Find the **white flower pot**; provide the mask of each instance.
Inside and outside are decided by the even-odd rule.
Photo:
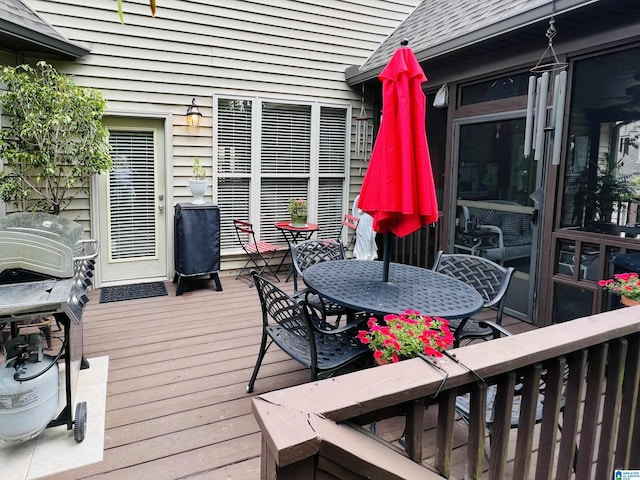
[[[208,185],[208,180],[204,179],[204,180],[189,179],[189,187],[193,196],[192,204],[204,204],[203,196],[206,192]]]

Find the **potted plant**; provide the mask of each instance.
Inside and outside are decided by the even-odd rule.
[[[206,170],[201,166],[199,157],[195,157],[193,165],[192,177],[189,181],[189,187],[194,198],[191,203],[194,204],[203,204],[205,203],[203,199],[205,193],[208,185],[208,181],[206,177]]]
[[[307,207],[307,201],[303,199],[290,199],[288,206],[288,210],[290,214],[291,222],[291,226],[296,227],[306,227],[308,214]]]
[[[634,306],[640,304],[640,279],[638,273],[634,272],[625,273],[615,274],[613,279],[601,280],[599,281],[599,285],[610,291],[613,294],[621,297],[621,303],[626,306]]]
[[[580,179],[576,203],[576,217],[582,220],[584,207],[585,224],[593,228],[600,229],[612,224],[612,219],[615,209],[620,207],[620,203],[632,201],[636,198],[636,186],[630,179],[630,175],[623,173],[622,169],[624,165],[622,160],[617,160],[610,154],[602,154],[595,168],[595,174],[584,173]]]
[[[358,339],[372,350],[375,361],[379,364],[389,363],[416,357],[421,353],[430,356],[441,357],[444,350],[453,344],[454,337],[449,328],[448,321],[442,318],[425,316],[415,310],[407,310],[399,314],[391,314],[384,317],[384,323],[380,324],[374,317],[368,321],[368,330],[362,330],[358,332]]]
[[[0,109],[6,118],[6,126],[0,130],[0,157],[5,163],[4,169],[0,169],[0,199],[23,211],[40,211],[58,215],[80,194],[89,194],[90,181],[93,175],[109,171],[113,163],[109,153],[108,130],[101,124],[106,103],[100,91],[76,85],[71,78],[56,71],[54,67],[44,62],[38,62],[35,66],[23,65],[1,68],[0,83],[6,84],[6,90],[0,97]]]

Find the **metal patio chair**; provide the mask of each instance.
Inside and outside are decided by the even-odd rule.
[[[276,281],[280,281],[276,273],[270,264],[271,261],[277,252],[281,247],[265,241],[257,241],[255,231],[252,223],[242,220],[234,219],[233,221],[238,241],[249,258],[237,275],[236,279],[246,277],[251,279],[249,268],[256,268],[259,274],[267,273],[273,276]],[[253,285],[253,279],[250,285]]]
[[[462,254],[449,254],[439,251],[434,262],[433,270],[453,277],[475,288],[484,300],[484,307],[496,310],[495,324],[501,325],[504,306],[505,295],[514,271],[514,267],[504,267],[488,259],[474,255]],[[483,339],[494,338],[498,334],[495,330],[473,318],[450,319],[450,326],[453,330],[455,339],[454,347],[460,346],[463,341],[471,342],[476,339]]]
[[[294,293],[299,293],[298,282],[303,275],[305,269],[319,262],[345,259],[345,251],[343,246],[339,241],[327,239],[326,240],[316,239],[312,239],[296,243],[291,244],[291,254],[294,267],[293,273],[294,289]]]
[[[343,245],[345,251],[352,250],[355,245],[356,239],[356,232],[360,219],[354,215],[346,214],[343,217],[338,237],[338,241],[342,242],[342,236],[344,231],[346,230],[348,239],[347,243]]]
[[[254,370],[247,386],[247,393],[253,392],[256,379],[265,354],[274,342],[289,356],[310,370],[310,381],[316,381],[320,375],[331,376],[343,367],[357,360],[371,358],[369,349],[347,333],[327,334],[317,329],[312,318],[320,314],[317,310],[302,299],[296,299],[289,295],[253,270],[252,274],[261,303],[263,327],[261,344]]]
[[[346,259],[343,245],[335,240],[328,240],[313,239],[291,245],[291,252],[294,268],[294,296],[302,298],[304,296],[306,302],[319,310],[323,315],[317,318],[321,323],[315,325],[328,333],[337,333],[351,329],[366,321],[371,315],[365,312],[355,312],[318,294],[310,289],[298,290],[298,280],[303,276],[306,269],[320,262]],[[344,315],[347,319],[346,323],[339,327],[339,323]]]

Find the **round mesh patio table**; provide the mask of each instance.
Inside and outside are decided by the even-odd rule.
[[[450,319],[469,317],[483,308],[483,299],[475,289],[458,280],[446,275],[423,268],[394,263],[389,264],[389,282],[382,282],[383,266],[382,261],[337,260],[318,263],[306,269],[303,278],[308,287],[330,300],[356,311],[365,311],[380,315],[401,312],[408,309],[416,310],[423,314]]]

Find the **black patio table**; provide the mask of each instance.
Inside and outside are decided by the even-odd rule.
[[[305,284],[311,289],[332,301],[355,311],[366,311],[376,315],[385,315],[391,313],[399,313],[408,309],[415,310],[425,315],[442,317],[450,320],[468,317],[483,309],[483,300],[480,294],[472,287],[454,278],[428,269],[395,263],[389,264],[389,282],[382,281],[383,265],[381,261],[351,260],[322,261],[305,269],[303,277]]]

